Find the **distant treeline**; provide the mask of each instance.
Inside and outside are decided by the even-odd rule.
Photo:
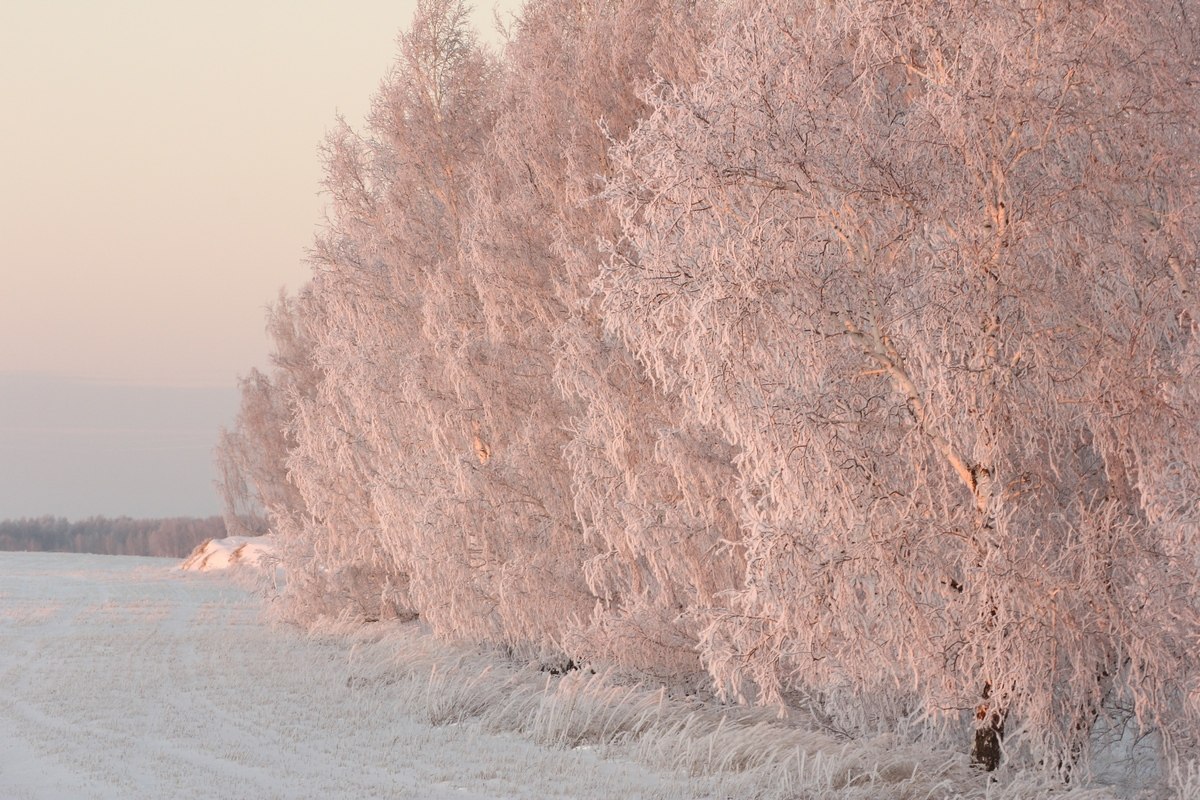
[[[59,517],[46,516],[0,521],[0,551],[71,552],[111,555],[127,555],[183,558],[205,539],[225,537],[225,526],[221,517],[195,518],[186,517],[147,519],[92,517],[74,522]]]

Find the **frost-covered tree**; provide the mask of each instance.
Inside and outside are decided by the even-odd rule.
[[[326,508],[312,532],[312,541],[326,543],[320,558],[339,565],[378,564],[383,576],[372,580],[404,610],[419,613],[438,633],[550,650],[566,625],[591,607],[578,569],[580,539],[573,525],[562,472],[544,458],[560,451],[563,437],[548,374],[539,375],[527,352],[488,326],[464,232],[470,212],[471,180],[493,126],[496,65],[466,26],[466,6],[456,2],[421,3],[411,29],[403,35],[397,67],[376,98],[369,131],[362,138],[343,127],[328,143],[328,185],[333,202],[330,226],[318,243],[307,324],[326,377],[315,398],[299,408],[300,443],[291,465],[312,506]]]
[[[222,430],[216,451],[218,490],[223,502],[223,516],[230,535],[252,535],[264,533],[272,525],[272,517],[291,515],[303,507],[303,502],[287,471],[287,459],[295,443],[291,432],[294,402],[314,389],[318,378],[311,365],[307,343],[297,329],[299,322],[296,302],[282,294],[268,316],[268,331],[274,344],[273,365],[270,375],[254,369],[240,382],[241,404],[232,430]]]
[[[313,252],[314,278],[309,286],[303,324],[324,377],[315,393],[296,408],[297,443],[289,464],[312,514],[303,537],[310,542],[311,576],[341,576],[318,591],[326,597],[313,611],[346,610],[367,615],[414,612],[419,605],[435,621],[438,610],[413,597],[413,560],[426,557],[417,542],[434,516],[435,495],[447,485],[432,424],[454,402],[427,330],[443,318],[435,304],[450,293],[449,307],[470,310],[452,285],[464,170],[478,152],[487,114],[483,101],[489,65],[466,25],[466,7],[457,1],[431,0],[419,4],[412,28],[401,36],[398,63],[375,99],[368,136],[359,136],[343,124],[330,138],[326,147],[327,187],[331,198],[330,221]],[[417,582],[440,580],[421,569]],[[459,590],[463,581],[449,580],[442,584]]]
[[[508,46],[503,88],[487,156],[477,167],[467,229],[471,275],[483,310],[486,339],[494,353],[488,391],[489,431],[514,458],[497,466],[518,465],[541,508],[552,509],[556,528],[576,541],[554,551],[556,560],[585,579],[588,591],[571,609],[580,618],[556,635],[574,659],[599,657],[664,676],[698,670],[699,611],[735,576],[717,566],[731,560],[712,551],[722,535],[720,492],[707,491],[720,476],[700,476],[693,450],[704,450],[703,433],[678,430],[675,410],[654,387],[642,367],[619,341],[603,335],[591,290],[605,257],[598,243],[617,234],[619,221],[597,193],[612,170],[607,153],[612,141],[626,137],[647,110],[639,91],[658,74],[685,80],[696,73],[694,60],[707,27],[707,15],[690,4],[656,0],[582,3],[546,0],[526,4]],[[499,506],[494,512],[521,525],[521,507]],[[555,592],[548,582],[532,593]]]
[[[1192,746],[1200,717],[1194,658],[1200,634],[1197,312],[1198,9],[1191,4],[1145,2],[1122,12],[1073,3],[955,5],[889,2],[727,4],[704,76],[692,85],[659,84],[650,95],[656,112],[616,153],[622,173],[608,191],[621,210],[625,234],[597,293],[609,330],[634,350],[694,424],[716,427],[734,447],[745,580],[706,632],[704,655],[718,685],[772,699],[819,698],[828,712],[856,724],[890,724],[916,708],[937,718],[976,718],[976,759],[994,767],[1005,727],[1051,764],[1076,761],[1096,723],[1125,709],[1176,746]]]

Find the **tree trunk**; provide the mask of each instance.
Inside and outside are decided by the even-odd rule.
[[[999,765],[1001,759],[1005,714],[1002,709],[992,707],[988,700],[991,693],[991,684],[985,684],[983,691],[983,702],[976,707],[976,727],[972,752],[972,763],[985,771],[994,771]]]

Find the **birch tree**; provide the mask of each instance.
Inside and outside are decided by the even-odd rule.
[[[695,59],[707,30],[707,11],[695,4],[641,0],[613,3],[546,0],[525,5],[507,47],[505,85],[488,150],[477,171],[467,229],[471,271],[494,356],[487,393],[489,425],[498,452],[517,456],[541,507],[554,510],[555,523],[575,544],[553,550],[588,591],[569,607],[576,619],[556,634],[564,654],[576,660],[601,659],[662,677],[699,672],[697,645],[703,610],[737,570],[718,566],[730,560],[712,552],[725,529],[719,524],[727,510],[711,487],[722,480],[695,451],[706,452],[708,433],[679,429],[675,413],[622,343],[603,334],[590,291],[605,257],[597,243],[616,234],[619,220],[597,194],[612,167],[607,154],[612,141],[626,137],[647,109],[639,89],[656,74],[686,80],[696,73]]]
[[[1196,379],[1197,17],[1190,4],[1144,3],[1124,14],[1052,1],[1028,9],[998,2],[948,10],[934,3],[793,3],[767,9],[748,2],[728,5],[703,78],[691,86],[661,84],[650,94],[656,113],[617,151],[621,176],[609,187],[625,229],[597,295],[609,330],[628,345],[696,423],[715,426],[737,447],[738,503],[746,581],[706,632],[704,655],[717,684],[762,700],[813,700],[847,725],[891,724],[916,706],[938,719],[975,719],[975,758],[994,769],[1007,727],[1040,758],[1069,770],[1082,754],[1097,717],[1121,707],[1180,746],[1192,746],[1198,711],[1193,661],[1197,641]]]
[[[411,28],[401,36],[398,64],[375,98],[368,134],[360,135],[343,124],[330,136],[326,149],[327,189],[331,199],[330,222],[313,251],[314,274],[304,321],[325,379],[310,401],[297,407],[298,445],[289,463],[313,513],[310,533],[314,577],[343,569],[351,582],[341,593],[349,607],[407,614],[423,611],[436,621],[439,609],[418,596],[421,582],[440,583],[453,593],[468,591],[462,580],[442,580],[460,557],[438,562],[438,554],[454,555],[444,542],[436,551],[419,547],[424,529],[444,531],[431,509],[448,483],[439,456],[436,425],[452,399],[429,328],[444,322],[443,315],[469,309],[452,281],[464,169],[476,155],[487,118],[483,100],[489,67],[466,23],[466,6],[451,0],[420,2]],[[440,567],[420,570],[423,558]]]
[[[282,294],[269,313],[267,328],[274,345],[270,373],[253,370],[240,381],[241,404],[232,430],[222,430],[215,454],[218,478],[217,487],[223,503],[223,515],[229,535],[256,535],[266,532],[278,519],[303,509],[303,501],[287,470],[287,459],[295,444],[291,425],[294,401],[315,389],[319,378],[312,370],[308,343],[296,328],[300,322],[295,301]]]

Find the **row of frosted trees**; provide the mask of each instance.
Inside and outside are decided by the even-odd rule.
[[[919,716],[955,730],[974,725],[976,760],[994,767],[1002,740],[1048,765],[1086,763],[1090,741],[1125,722],[1154,731],[1168,757],[1195,755],[1200,721],[1200,113],[1200,10],[1196,3],[1141,0],[1118,15],[1104,5],[1051,0],[1036,4],[794,0],[531,0],[514,23],[500,54],[479,45],[459,0],[422,0],[363,133],[340,124],[325,146],[330,217],[312,252],[312,282],[273,308],[274,369],[244,379],[242,414],[218,449],[231,525],[279,533],[290,578],[285,601],[293,616],[421,617],[436,634],[498,644],[540,659],[609,662],[668,682],[705,678],[726,698],[813,708],[838,727],[876,731]]]

